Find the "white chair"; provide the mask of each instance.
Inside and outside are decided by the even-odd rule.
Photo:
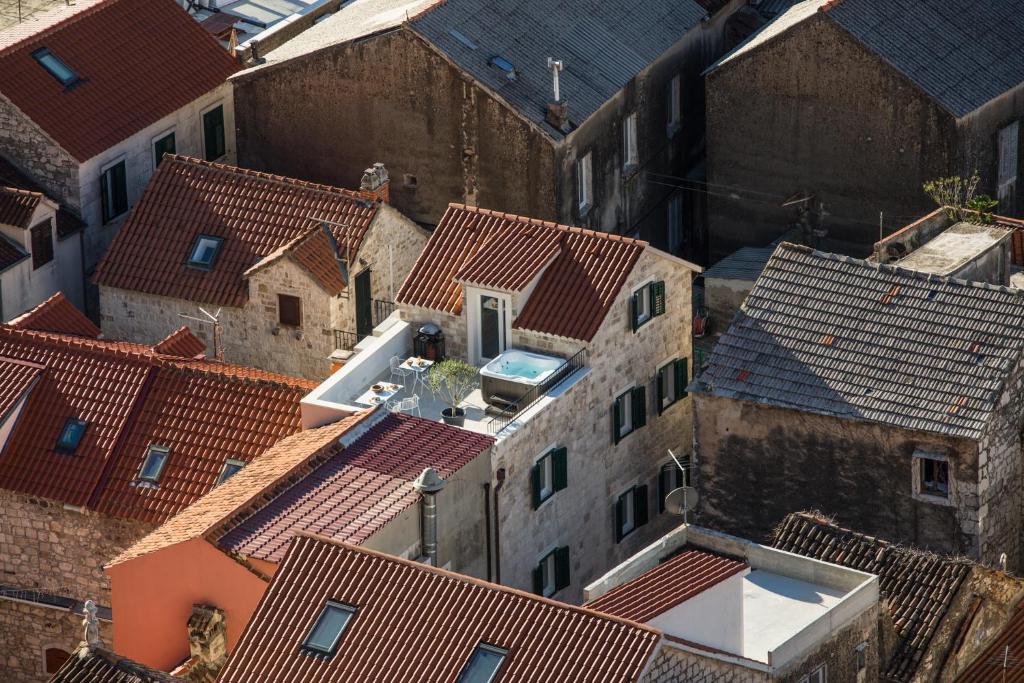
[[[398,407],[398,412],[406,412],[410,414],[415,410],[416,414],[421,417],[419,402],[419,395],[414,395],[410,397],[402,399]]]
[[[392,382],[399,384],[405,385],[405,381],[408,376],[415,373],[410,369],[405,369],[401,367],[402,360],[397,355],[390,358],[390,378]],[[399,377],[401,381],[396,382],[394,378]]]

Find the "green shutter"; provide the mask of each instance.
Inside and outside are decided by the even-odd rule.
[[[682,358],[674,362],[675,382],[676,394],[675,399],[677,400],[687,396],[685,389],[688,383],[688,358]]]
[[[633,293],[630,299],[630,314],[631,328],[634,333],[638,330],[639,326],[638,314],[639,310],[639,306],[638,302],[639,298],[642,294],[642,290]]]
[[[559,547],[554,551],[555,577],[555,590],[557,591],[569,586],[570,582],[570,572],[569,551],[569,547]]]
[[[616,501],[614,514],[615,530],[615,542],[620,543],[623,537],[622,530],[624,518],[624,496],[620,496]]]
[[[538,595],[543,595],[543,574],[541,566],[543,563],[543,559],[539,565],[534,568],[532,573],[533,583],[533,592]]]
[[[642,485],[634,488],[635,526],[638,527],[647,523],[648,519],[648,508],[647,485]]]
[[[633,427],[634,431],[646,425],[646,387],[640,386],[633,389],[633,403],[632,407]]]
[[[537,509],[541,503],[541,470],[543,459],[532,466],[530,475],[531,483],[532,503],[533,509]]]
[[[666,308],[665,285],[664,281],[658,281],[650,284],[651,292],[651,300],[652,316],[660,316],[666,312]]]
[[[613,443],[618,444],[620,440],[621,424],[621,410],[619,397],[613,401],[612,421],[613,437]]]
[[[221,157],[225,153],[224,130],[224,116],[223,107],[219,106],[203,115],[204,140],[205,144],[205,157],[207,161],[213,161]]]
[[[663,407],[665,395],[663,375],[663,369],[657,371],[656,375],[657,395],[657,401],[656,406],[658,415],[661,415],[663,411]]]
[[[108,172],[103,172],[100,177],[101,191],[101,200],[102,222],[105,223],[109,222],[111,215],[111,208],[109,203],[108,190]]]
[[[122,161],[111,169],[111,177],[114,205],[114,212],[112,217],[118,216],[127,210],[127,198],[126,175],[125,162]]]
[[[567,450],[564,446],[553,450],[550,456],[553,460],[552,466],[553,476],[553,491],[560,491],[567,488]]]
[[[662,466],[659,472],[658,483],[658,512],[662,514],[665,510],[665,498],[671,489],[667,479],[673,475],[669,467],[675,467],[674,464],[667,464]]]

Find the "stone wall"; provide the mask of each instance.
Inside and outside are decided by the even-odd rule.
[[[773,529],[789,512],[817,509],[835,518],[840,525],[897,542],[947,553],[977,555],[979,537],[975,518],[978,510],[978,471],[977,444],[967,440],[785,409],[699,394],[695,395],[695,450],[698,467],[698,486],[702,493],[697,523],[758,541],[769,539]],[[916,448],[948,452],[952,490],[949,505],[920,499],[913,495],[912,455]]]
[[[0,94],[0,149],[9,161],[44,188],[48,196],[74,209],[80,209],[81,199],[79,192],[79,164],[8,99]]]
[[[641,679],[641,683],[761,683],[769,680],[767,673],[757,671],[732,663],[696,654],[665,643],[655,656],[654,661]]]
[[[83,638],[82,615],[64,610],[8,600],[0,600],[0,678],[5,683],[44,683],[50,680],[50,674],[45,673],[45,651],[50,648],[57,648],[71,654]],[[100,620],[100,637],[108,648],[112,642],[112,626],[110,622]]]
[[[781,683],[802,683],[802,677],[825,665],[828,681],[856,683],[875,683],[880,680],[880,606],[876,602],[873,607],[864,611],[861,615],[827,640],[803,655],[799,660],[788,663],[775,672],[771,680]],[[858,679],[857,660],[857,646],[864,646],[865,666],[862,676]]]

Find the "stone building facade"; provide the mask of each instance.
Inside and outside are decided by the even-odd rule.
[[[800,206],[811,208],[810,226],[827,234],[823,239],[808,234],[808,243],[859,257],[867,255],[881,228],[886,234],[902,226],[908,216],[923,214],[935,205],[923,192],[922,183],[939,177],[980,173],[979,191],[1000,199],[999,212],[1009,216],[1021,216],[1024,198],[1016,189],[1020,148],[1019,122],[1024,116],[1024,85],[1011,74],[999,82],[1000,63],[985,68],[965,57],[971,48],[952,53],[937,44],[933,51],[947,56],[928,65],[906,63],[922,48],[920,17],[896,13],[888,43],[876,45],[872,36],[859,37],[861,15],[879,2],[835,3],[813,0],[797,3],[740,49],[720,61],[707,75],[708,182],[736,189],[708,197],[712,263],[743,246],[764,246],[800,222]],[[1000,13],[971,3],[957,21],[994,34]],[[949,28],[940,24],[937,6],[921,7],[934,26],[925,33],[927,41],[944,41]],[[967,94],[958,78],[985,73],[977,87]],[[1009,13],[1012,1],[996,3]]]

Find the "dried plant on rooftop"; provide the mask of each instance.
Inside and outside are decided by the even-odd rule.
[[[977,195],[976,191],[980,181],[980,177],[976,169],[969,177],[955,176],[944,177],[925,182],[923,186],[924,192],[943,209],[949,218],[954,221],[965,221],[974,223],[987,224],[992,223],[992,211],[999,202],[984,194]]]

